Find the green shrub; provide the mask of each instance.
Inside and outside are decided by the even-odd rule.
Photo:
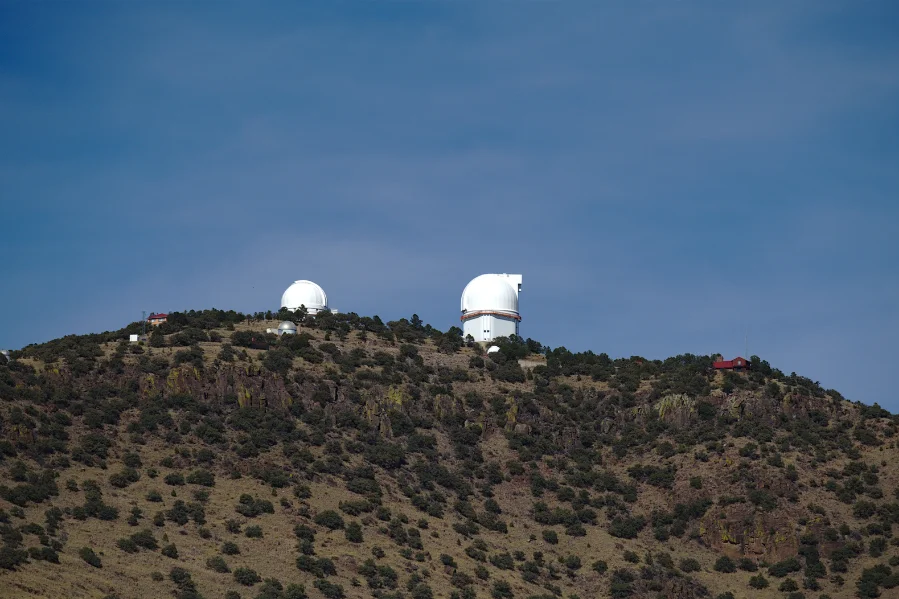
[[[246,586],[251,586],[259,582],[262,580],[258,573],[254,570],[246,567],[235,568],[233,573],[234,579],[239,583]]]
[[[776,577],[781,578],[793,572],[797,572],[801,570],[801,565],[799,561],[796,557],[792,557],[775,564],[769,567],[769,575]]]
[[[751,559],[743,557],[739,560],[737,564],[738,568],[744,571],[752,572],[756,572],[758,569],[756,562]]]
[[[718,572],[727,573],[732,573],[736,571],[736,565],[730,557],[726,556],[720,556],[716,561],[714,565],[714,570]]]
[[[111,485],[117,488],[125,488],[134,482],[137,482],[140,478],[140,474],[133,468],[126,467],[120,472],[111,475],[109,479]]]
[[[555,530],[549,529],[544,529],[542,532],[542,536],[544,540],[548,543],[553,545],[558,544],[559,540],[558,535]]]
[[[239,502],[235,509],[240,514],[249,518],[255,517],[264,513],[274,514],[274,507],[271,501],[259,499],[248,494],[244,494],[239,497]]]
[[[204,469],[200,469],[194,471],[189,474],[186,480],[188,484],[195,484],[210,487],[214,486],[215,482],[215,477],[213,473]]]
[[[219,573],[227,573],[231,571],[227,564],[225,560],[220,556],[214,556],[207,559],[206,564],[207,568]]]
[[[313,584],[324,596],[327,599],[344,599],[345,593],[342,586],[323,579],[317,579]]]
[[[503,553],[490,556],[489,562],[496,567],[503,570],[513,570],[515,566],[512,556],[508,553]]]
[[[354,521],[349,523],[346,528],[345,533],[346,539],[351,542],[356,543],[363,543],[363,534],[362,529],[359,523]]]
[[[645,526],[647,522],[643,516],[635,517],[617,517],[612,520],[609,525],[609,531],[612,536],[620,538],[631,539],[635,538],[638,534]]]
[[[180,473],[170,473],[164,477],[164,482],[171,486],[184,486],[185,482],[184,476]]]
[[[863,519],[867,519],[873,516],[876,512],[876,504],[868,501],[860,500],[853,505],[853,514],[856,518]]]
[[[226,541],[222,546],[221,550],[223,554],[228,555],[235,555],[240,554],[240,549],[235,543],[230,541]]]
[[[257,525],[249,526],[245,529],[245,536],[249,538],[263,538],[263,532],[261,527]]]
[[[84,547],[79,550],[78,554],[80,558],[90,565],[96,568],[102,568],[102,564],[101,560],[91,548],[87,547]]]
[[[697,560],[693,558],[686,558],[680,560],[679,565],[680,570],[685,573],[689,573],[694,572],[701,570],[701,566]]]
[[[303,586],[295,583],[290,583],[286,588],[283,595],[284,599],[307,599],[308,597]]]
[[[501,581],[495,581],[491,590],[491,597],[494,599],[512,599],[514,596],[511,586],[507,582],[499,580]]]
[[[326,510],[316,515],[314,522],[331,530],[342,529],[344,526],[343,518],[334,510]]]
[[[170,544],[165,546],[161,550],[161,554],[165,556],[176,560],[179,556],[176,546],[174,544]]]
[[[768,587],[769,583],[767,579],[760,574],[750,578],[749,583],[750,586],[755,589],[763,589]]]

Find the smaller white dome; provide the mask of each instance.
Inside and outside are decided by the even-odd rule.
[[[290,321],[284,321],[279,324],[278,330],[283,331],[296,331],[297,329],[296,324]]]
[[[327,296],[322,288],[314,282],[306,280],[297,280],[283,293],[281,301],[281,307],[289,310],[294,311],[304,306],[309,314],[314,314],[320,311],[328,309],[327,300]]]
[[[488,354],[496,353],[500,351],[499,347],[494,345],[489,347],[486,352]]]

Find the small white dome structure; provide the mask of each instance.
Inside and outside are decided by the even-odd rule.
[[[296,324],[290,321],[284,321],[279,324],[278,330],[278,335],[295,335],[297,332],[297,328]]]
[[[506,337],[519,334],[519,325],[521,318],[519,311],[519,295],[522,284],[523,275],[497,274],[483,274],[470,281],[463,291],[461,302],[461,319],[463,323],[463,335],[471,335],[475,341],[486,342],[498,337]]]
[[[283,293],[281,300],[281,307],[294,311],[305,305],[308,314],[316,314],[321,311],[328,310],[328,301],[327,296],[322,288],[314,282],[306,280],[297,280]]]

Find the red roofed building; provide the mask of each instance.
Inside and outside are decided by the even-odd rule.
[[[152,326],[157,326],[162,324],[167,321],[167,314],[162,313],[158,314],[152,313],[148,318],[147,322]]]
[[[713,368],[717,370],[732,370],[736,371],[749,370],[751,365],[750,361],[738,356],[732,360],[721,360],[713,362]]]

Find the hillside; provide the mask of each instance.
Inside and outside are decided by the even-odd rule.
[[[456,329],[443,334],[414,318],[390,323],[354,315],[288,315],[300,323],[298,336],[265,335],[275,324],[228,311],[175,313],[142,344],[123,342],[140,324],[107,334],[72,336],[17,351],[8,365],[0,364],[0,597],[229,598],[581,598],[828,598],[899,596],[899,502],[898,418],[879,408],[852,403],[806,378],[782,373],[756,357],[752,373],[713,372],[710,356],[683,355],[660,361],[544,348],[535,340],[502,340],[495,355],[463,343]]]

